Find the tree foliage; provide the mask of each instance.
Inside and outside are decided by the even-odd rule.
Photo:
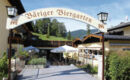
[[[50,23],[48,23],[47,35],[47,38],[51,37],[50,36]]]
[[[88,25],[87,23],[87,34],[85,35],[87,35],[91,34],[90,27],[89,23]]]
[[[47,34],[47,36],[48,38],[51,34],[51,36],[64,37],[65,39],[67,31],[65,26],[64,23],[58,22],[57,19],[50,20],[49,18],[46,18],[44,19],[37,20],[35,23],[32,23],[33,28],[35,32],[42,34]]]
[[[67,37],[68,40],[71,40],[71,32],[69,30]]]

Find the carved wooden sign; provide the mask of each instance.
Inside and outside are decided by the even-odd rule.
[[[106,26],[99,21],[88,15],[81,12],[70,9],[62,8],[42,8],[44,9],[39,9],[24,13],[20,15],[13,18],[9,18],[7,19],[7,23],[6,28],[8,29],[12,29],[17,27],[28,22],[39,19],[44,18],[50,18],[55,17],[68,18],[76,20],[89,24],[94,27],[98,29],[102,32],[107,32],[107,30]]]

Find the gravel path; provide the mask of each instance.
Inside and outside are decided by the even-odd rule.
[[[48,68],[40,69],[24,69],[20,74],[17,79],[18,80],[98,80],[92,76],[89,74],[88,74],[82,70],[77,68],[78,67],[76,67],[72,65],[70,66],[52,66]]]

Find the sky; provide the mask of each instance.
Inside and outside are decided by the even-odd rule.
[[[106,12],[108,13],[107,28],[113,27],[121,23],[122,22],[128,22],[130,17],[130,0],[21,0],[26,11],[27,12],[35,9],[55,7],[62,8],[67,8],[76,10],[82,12],[91,16],[95,18],[96,20],[97,18],[97,14],[100,12]],[[82,29],[86,30],[86,24],[81,22],[70,19],[58,18],[57,18],[59,22],[64,22],[65,25],[67,29],[67,31],[72,31],[80,29]]]

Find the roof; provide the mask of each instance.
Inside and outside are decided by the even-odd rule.
[[[110,43],[111,46],[130,46],[130,43]]]
[[[130,22],[126,22],[126,23],[123,22],[119,24],[118,25],[108,29],[107,31],[110,31],[123,28],[128,27],[130,26]],[[93,34],[99,34],[103,32],[98,31],[100,32],[96,32]]]
[[[21,0],[8,0],[11,4],[12,6],[16,6],[16,7],[18,10],[18,14],[21,14],[25,12],[25,10],[21,2]]]
[[[16,6],[17,10],[18,8],[18,13],[19,15],[25,12],[26,12],[21,2],[21,0],[8,0],[11,4],[12,6]],[[27,26],[29,30],[33,31],[33,29],[31,23],[30,22],[25,24],[27,25]]]
[[[123,22],[118,25],[114,27],[108,29],[108,31],[112,31],[113,30],[122,28],[130,26],[130,22],[126,22],[126,23]]]
[[[87,39],[91,37],[95,37],[101,39],[102,37],[103,36],[92,34],[89,35],[84,37],[83,41],[82,39],[83,42]]]
[[[130,40],[130,36],[126,36],[118,35],[106,35],[105,33],[104,38],[106,40]],[[102,38],[102,34],[98,34],[94,35],[96,34],[91,34],[87,36],[83,39],[83,42],[92,37],[94,37],[100,39],[100,42]]]
[[[126,36],[118,35],[106,35],[105,33],[104,37],[105,39],[110,40],[130,40],[130,36]],[[98,36],[103,36],[100,34],[98,34]]]
[[[78,41],[82,42],[83,41],[79,38],[77,38],[73,40],[73,43]]]

